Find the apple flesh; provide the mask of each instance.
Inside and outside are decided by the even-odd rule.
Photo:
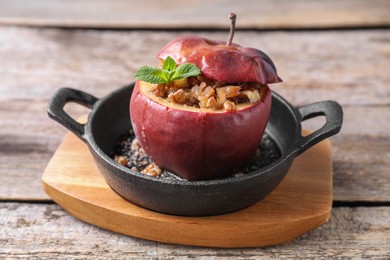
[[[143,149],[158,166],[167,169],[188,180],[203,180],[224,177],[239,171],[249,162],[259,145],[269,118],[271,103],[271,92],[267,85],[261,88],[261,99],[253,104],[240,104],[235,111],[219,111],[184,106],[171,103],[164,99],[155,96],[149,92],[153,85],[142,81],[137,81],[134,88],[130,103],[130,115],[134,131]]]
[[[234,44],[227,46],[221,41],[215,41],[196,36],[181,36],[168,43],[158,54],[159,60],[165,60],[167,56],[171,56],[175,60],[177,64],[188,63],[192,63],[198,66],[202,70],[202,75],[207,78],[221,82],[235,83],[240,82],[256,82],[262,84],[266,84],[277,83],[282,81],[277,75],[276,69],[271,59],[264,53],[258,49],[241,47],[240,45]]]

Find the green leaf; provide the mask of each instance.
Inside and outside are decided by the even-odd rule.
[[[161,69],[156,68],[148,66],[144,66],[137,70],[137,72],[135,74],[135,79],[136,77],[139,81],[140,80],[154,84],[162,84],[167,83],[169,82],[165,75],[164,74]]]
[[[169,83],[174,80],[184,79],[185,78],[198,75],[202,72],[200,70],[195,64],[185,63],[177,67],[176,63],[172,57],[167,56],[162,66],[162,70],[154,67],[146,66],[141,67],[135,74],[135,78],[151,83],[156,84],[165,84]]]
[[[173,71],[177,68],[175,60],[169,56],[167,56],[162,66],[162,70],[169,71]]]
[[[190,63],[186,63],[179,65],[176,69],[175,73],[172,77],[171,80],[177,80],[182,79],[193,76],[199,75],[201,72],[199,68],[195,65]]]

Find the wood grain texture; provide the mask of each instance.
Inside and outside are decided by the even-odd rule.
[[[67,30],[11,27],[3,24],[21,24],[41,26],[57,26],[120,27],[128,20],[127,26],[136,28],[133,18],[141,19],[143,27],[170,28],[181,26],[227,28],[226,15],[235,4],[239,17],[239,27],[259,29],[357,27],[389,27],[389,1],[383,0],[374,1],[328,0],[318,3],[306,0],[261,2],[261,16],[258,8],[240,2],[218,6],[216,11],[210,8],[195,12],[196,8],[183,8],[174,15],[169,11],[171,3],[159,1],[159,8],[153,9],[145,20],[145,12],[129,13],[124,0],[112,1],[108,8],[105,1],[93,1],[94,6],[85,7],[93,0],[81,0],[76,3],[57,0],[20,1],[0,0],[0,50],[0,259],[28,258],[33,259],[195,259],[297,259],[301,258],[326,259],[388,259],[390,254],[390,209],[388,205],[390,194],[388,171],[390,167],[390,87],[390,44],[390,30],[294,31],[282,32],[237,31],[236,42],[261,49],[272,57],[285,83],[271,87],[295,105],[306,104],[325,99],[335,99],[344,106],[345,122],[341,133],[332,139],[334,151],[334,201],[352,202],[350,207],[335,207],[328,223],[285,245],[262,248],[234,249],[219,249],[182,246],[160,243],[119,235],[78,221],[56,205],[36,202],[50,200],[41,189],[40,178],[46,164],[67,131],[47,118],[46,109],[48,98],[62,85],[81,89],[100,97],[133,80],[133,74],[139,66],[155,64],[155,54],[167,42],[184,31],[117,31]],[[209,38],[226,40],[227,32],[188,31]],[[382,207],[356,207],[355,201],[379,202]],[[89,111],[70,105],[69,110],[77,117]],[[318,128],[318,120],[304,123],[314,129]],[[99,9],[106,13],[98,19],[92,19]],[[12,203],[8,200],[35,201],[32,205],[26,202]],[[144,1],[136,1],[138,5],[149,4]],[[169,20],[172,24],[163,24],[162,19]],[[187,19],[195,13],[198,19]],[[43,6],[56,10],[48,12]],[[193,22],[190,26],[183,21]]]
[[[159,32],[137,31],[125,32],[81,30],[34,29],[11,27],[0,27],[0,61],[2,65],[1,72],[0,98],[49,98],[60,86],[68,86],[84,90],[98,96],[104,96],[116,88],[134,80],[133,75],[138,68],[144,65],[157,65],[156,53],[168,42],[178,35],[191,33],[210,38],[224,40],[228,34],[221,32]],[[329,99],[337,100],[343,105],[390,105],[390,74],[386,72],[390,64],[390,30],[380,30],[370,31],[353,31],[295,32],[236,32],[235,41],[245,46],[258,48],[266,52],[273,60],[284,83],[270,86],[295,105],[311,103],[318,100]]]
[[[39,177],[42,173],[52,155],[66,131],[56,127],[48,117],[46,112],[47,106],[47,100],[31,100],[24,100],[0,101],[0,120],[1,124],[0,131],[0,199],[5,200],[14,199],[18,200],[39,199],[47,200],[48,198],[42,189]]]
[[[65,129],[47,117],[46,111],[47,105],[47,100],[16,99],[9,101],[0,101],[0,120],[1,124],[0,133],[0,200],[49,200],[48,196],[42,190],[40,178],[51,157],[66,133]],[[331,138],[333,146],[334,176],[334,201],[389,201],[390,195],[390,184],[387,180],[390,166],[390,138],[388,130],[390,126],[390,118],[389,107],[385,106],[375,107],[369,106],[355,107],[346,106],[344,110],[345,121],[341,132],[336,136]],[[71,106],[66,110],[76,118],[86,113],[86,109],[79,106]],[[314,131],[321,125],[316,122],[308,122],[307,127]],[[19,121],[14,120],[19,117]]]
[[[72,217],[57,205],[22,204],[16,203],[1,203],[0,208],[0,258],[13,258],[33,257],[41,259],[82,259],[86,258],[135,259],[240,259],[275,259],[320,258],[386,259],[390,253],[389,247],[390,241],[390,224],[389,220],[390,208],[382,207],[335,208],[328,223],[285,245],[261,248],[233,249],[222,249],[184,246],[159,243],[116,234],[84,223]]]
[[[155,54],[164,44],[180,33],[154,32],[125,32],[78,30],[34,29],[11,27],[0,27],[0,117],[0,200],[48,200],[40,185],[40,177],[47,163],[66,132],[63,128],[49,119],[46,113],[48,99],[61,85],[77,88],[100,97],[133,80],[135,70],[145,64],[155,64]],[[237,42],[264,50],[273,58],[285,83],[271,87],[295,105],[308,104],[319,100],[334,99],[343,104],[345,116],[344,124],[340,134],[331,138],[334,149],[334,199],[338,201],[389,201],[390,195],[388,172],[390,165],[390,106],[390,74],[386,72],[390,64],[390,30],[364,31],[337,32],[272,32],[267,33],[249,32],[236,32]],[[79,106],[70,106],[68,110],[76,117],[89,112]],[[226,35],[222,33],[197,32],[198,35],[222,40]],[[314,131],[319,124],[311,124]]]
[[[163,242],[179,244],[215,247],[245,247],[266,246],[285,243],[327,222],[330,215],[332,203],[332,170],[331,147],[329,140],[322,141],[300,156],[296,158],[287,175],[277,188],[263,200],[245,209],[233,213],[206,217],[183,217],[157,213],[142,208],[128,202],[111,190],[102,177],[85,143],[72,134],[68,134],[51,159],[42,177],[44,189],[49,196],[71,214],[84,221],[117,232],[137,237]],[[229,235],[234,233],[234,237]]]
[[[390,8],[389,2],[384,0],[365,1],[342,0],[344,1],[328,0],[319,2],[306,0],[292,1],[283,0],[273,1],[266,1],[248,0],[244,2],[216,0],[167,1],[163,2],[157,0],[141,1],[127,1],[123,0],[107,1],[80,0],[76,2],[71,2],[64,0],[42,0],[36,1],[20,0],[16,1],[8,0],[0,0],[0,24],[10,24],[44,26],[79,27],[100,28],[212,28],[228,28],[228,22],[227,15],[231,12],[236,12],[238,16],[238,27],[243,28],[277,29],[282,28],[308,28],[390,26],[389,12]]]

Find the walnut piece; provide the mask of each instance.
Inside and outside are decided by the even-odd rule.
[[[160,176],[162,172],[161,168],[156,165],[157,164],[152,163],[151,164],[150,163],[147,167],[140,172],[143,174],[148,175],[154,177]]]

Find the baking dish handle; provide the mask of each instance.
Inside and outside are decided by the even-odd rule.
[[[74,102],[80,104],[89,108],[92,108],[98,99],[95,97],[89,94],[79,90],[68,88],[61,88],[54,94],[52,98],[49,102],[48,109],[48,113],[49,117],[58,122],[65,127],[71,131],[82,140],[86,143],[86,140],[84,136],[85,132],[85,124],[81,124],[74,120],[69,114],[64,111],[64,106],[69,102]]]
[[[305,120],[319,116],[325,116],[326,120],[325,124],[319,129],[315,131],[309,135],[304,137],[302,136],[299,137],[296,147],[297,155],[305,151],[311,147],[324,139],[336,134],[340,131],[342,125],[343,119],[343,111],[341,106],[337,102],[333,101],[321,101],[304,106],[298,107],[298,111],[301,117],[301,122],[305,121]]]

